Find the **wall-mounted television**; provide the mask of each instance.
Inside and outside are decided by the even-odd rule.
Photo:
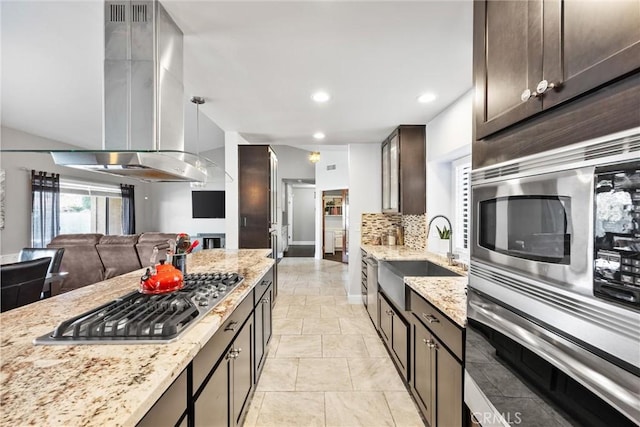
[[[225,191],[192,191],[192,218],[225,218]]]

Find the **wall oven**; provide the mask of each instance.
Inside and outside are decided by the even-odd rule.
[[[565,425],[609,425],[640,424],[640,167],[640,127],[613,135],[474,171],[472,175],[473,233],[467,307],[468,322],[466,348],[465,400],[472,414],[483,425],[503,425],[523,423]]]

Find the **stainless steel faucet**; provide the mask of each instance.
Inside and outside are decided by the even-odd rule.
[[[453,239],[453,230],[452,225],[450,221],[446,216],[442,215],[436,215],[430,220],[428,224],[427,235],[428,237],[430,230],[431,226],[434,220],[440,217],[446,220],[449,226],[450,231],[449,242],[449,250],[447,254],[447,257],[449,265],[454,265],[454,261],[458,256],[453,253],[452,245]]]

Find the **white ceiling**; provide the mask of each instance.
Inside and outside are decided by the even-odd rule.
[[[207,100],[200,110],[224,130],[241,132],[248,141],[309,147],[316,144],[312,137],[313,132],[322,131],[328,136],[320,145],[379,142],[398,124],[426,123],[472,86],[472,1],[351,1],[222,2],[221,1],[162,1],[185,34],[185,97],[200,95]],[[2,125],[87,148],[100,148],[102,136],[103,2],[96,0],[74,1],[3,1],[1,5],[2,33]],[[326,105],[315,104],[309,97],[316,89],[326,89],[333,97]],[[438,99],[430,104],[419,104],[416,99],[423,92],[434,92]],[[201,152],[213,147],[200,146]]]

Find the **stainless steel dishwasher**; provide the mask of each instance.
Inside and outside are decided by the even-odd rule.
[[[370,256],[366,257],[367,269],[367,310],[372,321],[377,330],[378,328],[378,301],[377,297],[378,289],[378,263],[376,259]]]

